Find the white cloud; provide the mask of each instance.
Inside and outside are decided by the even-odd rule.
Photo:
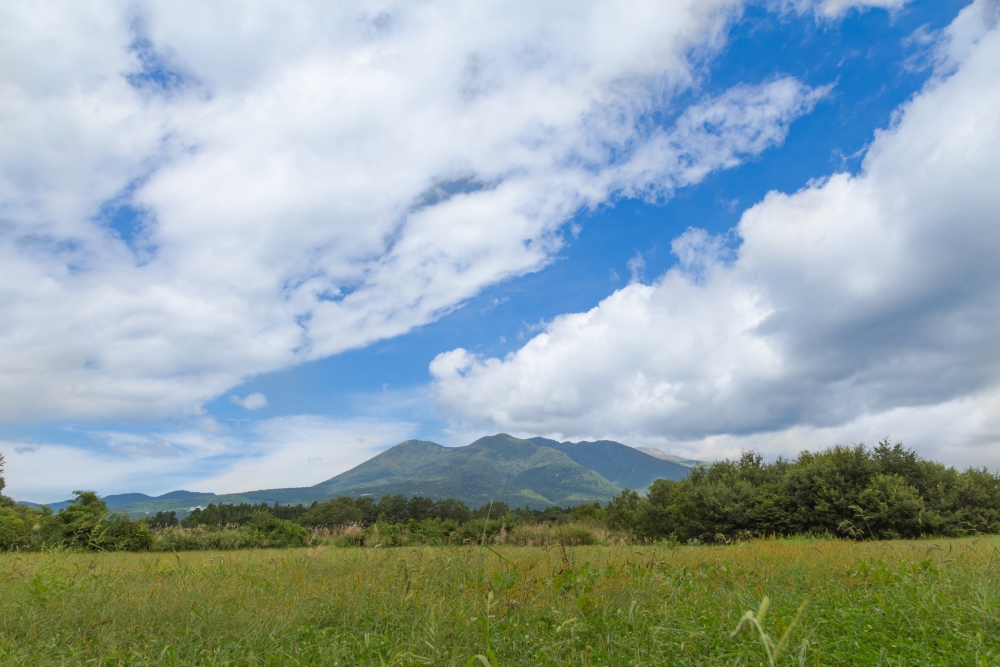
[[[608,436],[678,447],[697,457],[758,443],[768,452],[793,452],[799,446],[903,435],[928,455],[1000,467],[1000,429],[992,414],[1000,384],[1000,163],[1000,28],[988,19],[991,5],[982,1],[965,10],[945,34],[950,66],[898,112],[893,126],[877,134],[859,175],[837,174],[790,195],[773,192],[744,214],[734,234],[741,243],[734,252],[728,240],[693,228],[673,243],[680,263],[651,285],[630,283],[590,311],[556,317],[541,333],[504,359],[479,358],[460,348],[438,356],[431,365],[439,400],[455,418],[507,430],[584,437]]]
[[[911,0],[769,0],[768,4],[785,12],[793,12],[801,14],[812,13],[819,19],[828,21],[840,18],[852,10],[865,11],[872,8],[879,8],[895,12],[903,8]]]
[[[880,8],[892,10],[897,10],[902,8],[909,0],[826,0],[818,4],[817,13],[831,18],[841,16],[850,10],[856,8],[864,9],[873,8]]]
[[[0,11],[0,61],[18,65],[0,68],[4,112],[0,120],[0,348],[0,419],[148,418],[199,413],[201,404],[252,376],[397,335],[451,310],[489,284],[543,267],[561,245],[562,224],[575,212],[618,196],[662,197],[781,142],[791,120],[809,110],[820,94],[789,78],[734,90],[682,112],[674,128],[660,128],[651,119],[694,81],[691,63],[721,46],[727,24],[740,13],[737,0],[614,3],[604,0],[553,3],[269,2],[252,3],[150,2],[135,6],[97,1],[5,3]]]
[[[253,392],[242,398],[235,395],[231,395],[230,398],[231,403],[239,405],[248,410],[255,410],[267,406],[267,399],[264,394],[257,392]]]
[[[68,498],[74,489],[91,489],[102,495],[136,491],[155,495],[177,489],[225,493],[271,488],[299,487],[317,484],[364,461],[383,450],[410,437],[415,427],[410,423],[361,420],[338,421],[310,414],[252,422],[237,430],[206,423],[172,431],[165,430],[145,435],[121,432],[95,433],[105,446],[72,446],[63,444],[0,442],[0,448],[7,460],[5,476],[8,483],[5,493],[16,499],[40,502],[54,502]]]

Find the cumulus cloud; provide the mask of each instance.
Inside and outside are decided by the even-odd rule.
[[[521,348],[503,359],[478,357],[461,348],[439,355],[431,366],[438,398],[453,417],[509,430],[588,437],[611,436],[727,452],[737,445],[771,443],[768,452],[829,437],[853,441],[904,432],[927,453],[1000,466],[1000,435],[996,421],[985,417],[996,404],[1000,366],[1000,191],[1000,35],[990,2],[978,2],[963,11],[942,38],[947,67],[897,113],[893,126],[877,134],[858,175],[839,173],[792,194],[773,192],[745,213],[731,237],[715,237],[694,228],[673,242],[678,264],[650,285],[632,282],[588,312],[562,315]],[[908,419],[922,429],[904,429]]]
[[[106,432],[94,434],[98,442],[85,447],[64,444],[0,442],[0,451],[5,451],[7,491],[14,499],[53,503],[68,498],[74,489],[91,489],[103,494],[140,491],[154,495],[181,488],[219,493],[312,485],[329,478],[412,436],[414,424],[381,420],[335,420],[310,414],[251,422],[239,430],[208,423],[150,433]]]
[[[0,119],[0,347],[0,419],[141,418],[198,414],[201,404],[252,376],[404,333],[457,307],[488,284],[544,267],[561,245],[562,226],[575,212],[620,196],[660,198],[781,142],[793,118],[807,112],[823,92],[786,78],[734,89],[683,111],[672,106],[677,92],[696,85],[695,66],[717,49],[740,8],[738,1],[493,3],[473,2],[267,2],[251,3],[150,2],[133,5],[96,0],[64,3],[6,3],[0,11],[0,61],[17,65],[0,69],[5,111]],[[664,112],[682,112],[669,128],[654,121]]]

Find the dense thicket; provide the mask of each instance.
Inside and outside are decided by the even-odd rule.
[[[970,469],[962,473],[941,464],[921,459],[912,451],[884,440],[872,449],[863,445],[834,447],[816,453],[804,452],[795,461],[781,460],[765,464],[760,453],[746,452],[738,461],[727,460],[694,470],[683,481],[656,480],[643,497],[632,491],[624,491],[606,506],[608,525],[645,539],[712,540],[761,535],[829,534],[855,538],[891,538],[930,535],[950,536],[1000,532],[1000,477],[984,469]]]

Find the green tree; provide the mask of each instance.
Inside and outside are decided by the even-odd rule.
[[[411,497],[407,505],[407,515],[408,519],[419,521],[435,516],[435,502],[431,499],[424,496],[415,495]]]
[[[131,521],[126,515],[113,515],[103,501],[92,491],[75,491],[73,501],[56,515],[62,530],[63,543],[67,546],[92,550],[128,550],[133,551],[146,550],[152,545],[152,536],[144,522]]]
[[[18,514],[14,508],[9,506],[0,506],[0,551],[5,551],[14,550],[24,543],[27,536],[27,528],[23,519]]]
[[[497,520],[505,516],[511,512],[508,503],[500,501],[486,503],[473,511],[473,517],[477,519],[482,519]]]
[[[636,533],[642,524],[649,501],[641,496],[634,490],[626,489],[609,501],[605,508],[606,520],[610,528],[627,532]]]
[[[164,528],[176,526],[179,524],[175,511],[163,512],[165,511],[158,511],[154,517],[150,521],[151,528]]]
[[[374,500],[371,496],[367,495],[355,499],[355,505],[362,513],[362,525],[367,526],[374,524],[378,517],[378,513],[377,506]]]
[[[468,522],[472,519],[472,513],[468,506],[463,502],[459,500],[449,498],[441,500],[436,503],[435,516],[445,521],[451,520],[461,524]]]
[[[855,531],[863,526],[873,538],[888,539],[903,537],[918,537],[921,533],[921,514],[924,507],[924,503],[916,487],[907,483],[903,476],[896,474],[879,474],[875,475],[866,489],[860,494],[858,504],[855,508],[857,518],[854,522]]]
[[[406,496],[402,494],[382,496],[376,505],[378,520],[379,522],[393,524],[404,523],[407,519],[407,508],[408,502]]]
[[[341,497],[334,500],[319,504],[311,508],[299,518],[298,523],[307,526],[321,526],[332,528],[352,524],[361,524],[364,519],[364,514],[356,505],[353,499],[349,497]]]

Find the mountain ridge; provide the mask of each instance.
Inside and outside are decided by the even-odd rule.
[[[149,515],[161,511],[174,511],[184,515],[196,507],[204,507],[210,503],[289,504],[321,502],[340,496],[424,495],[433,499],[454,498],[476,507],[491,501],[502,501],[514,506],[541,508],[554,505],[566,506],[586,502],[605,502],[628,487],[642,492],[656,478],[679,480],[691,469],[674,461],[664,460],[614,441],[560,442],[540,437],[521,439],[501,433],[481,438],[463,447],[446,447],[429,441],[407,440],[342,473],[312,486],[276,488],[221,495],[183,491],[176,491],[154,497],[143,494],[120,494],[104,497],[111,509],[137,516]],[[65,501],[48,505],[55,511],[70,503]]]

